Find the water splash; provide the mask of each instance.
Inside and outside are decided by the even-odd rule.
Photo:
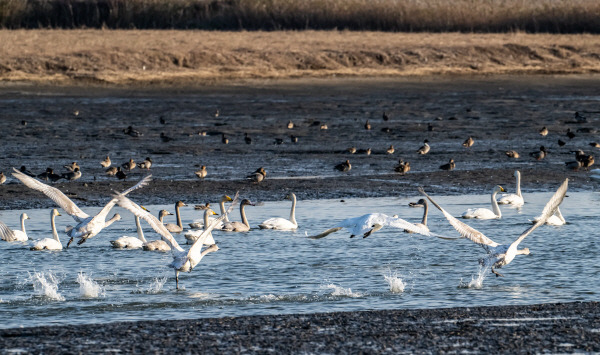
[[[356,297],[363,297],[363,293],[354,292],[349,288],[344,288],[331,283],[329,284],[320,286],[321,289],[330,290],[334,290],[329,294],[332,296],[337,296]]]
[[[85,298],[96,298],[105,296],[105,289],[101,286],[89,276],[81,272],[78,275],[77,281],[79,284],[80,297]]]
[[[463,282],[461,278],[461,280],[458,287],[461,288],[466,288],[481,289],[483,286],[483,281],[490,271],[490,267],[485,265],[482,266],[480,265],[477,277],[472,277],[471,281],[467,283]]]
[[[58,287],[60,280],[50,271],[46,272],[37,272],[29,273],[29,280],[32,284],[35,293],[39,296],[58,301],[64,301],[65,299],[58,291]]]
[[[152,281],[147,287],[143,288],[136,284],[137,290],[132,293],[158,294],[162,292],[163,288],[166,283],[169,277],[165,276],[161,278],[156,277]]]
[[[396,271],[392,273],[391,269],[388,269],[388,273],[385,275],[383,275],[386,282],[388,283],[389,289],[392,293],[403,293],[406,285],[398,275]]]

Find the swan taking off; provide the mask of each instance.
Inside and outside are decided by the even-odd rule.
[[[521,174],[517,169],[514,174],[516,181],[516,194],[503,194],[499,200],[498,199],[498,204],[509,204],[518,207],[523,206],[524,200],[521,193],[521,189],[520,185],[521,181]]]
[[[27,241],[28,237],[26,233],[24,220],[29,219],[28,214],[24,213],[20,216],[21,226],[21,230],[11,230],[7,225],[0,221],[0,239],[11,242],[14,241]]]
[[[259,225],[259,228],[264,229],[289,230],[296,230],[298,227],[295,217],[295,211],[297,199],[295,193],[290,193],[284,198],[292,201],[292,205],[289,220],[280,217],[267,219]]]
[[[57,209],[52,209],[50,214],[51,226],[53,238],[46,238],[33,242],[30,247],[31,250],[62,250],[63,248],[61,243],[56,229],[55,220],[55,216],[61,216]]]
[[[164,241],[170,244],[173,260],[169,265],[175,270],[176,280],[176,288],[179,289],[178,285],[179,279],[179,272],[191,272],[206,254],[218,250],[218,246],[214,244],[202,251],[204,241],[218,222],[225,218],[224,214],[208,225],[207,228],[194,244],[186,251],[180,246],[172,235],[160,221],[150,213],[145,211],[122,194],[116,197],[117,203],[123,208],[127,209],[135,215],[145,220],[156,232],[160,234]],[[230,213],[237,201],[238,193],[235,194],[234,202],[225,213]]]
[[[497,276],[503,276],[493,268],[500,268],[508,264],[518,255],[524,254],[526,255],[530,253],[528,247],[520,250],[517,249],[520,243],[539,226],[545,223],[548,218],[554,213],[563,200],[568,187],[568,179],[565,180],[547,203],[542,211],[540,220],[526,230],[512,243],[508,245],[498,244],[480,232],[460,221],[448,213],[420,188],[419,191],[425,196],[441,211],[452,226],[462,236],[482,246],[488,254],[487,258],[480,259],[480,263],[485,267],[490,267],[491,271]]]
[[[461,217],[466,219],[470,218],[483,219],[497,219],[501,218],[501,212],[499,208],[498,203],[496,200],[496,196],[498,192],[505,192],[506,190],[502,187],[497,185],[492,192],[491,197],[492,210],[484,208],[469,209],[463,213]]]
[[[436,237],[443,239],[458,239],[456,238],[449,238],[430,232],[426,225],[427,211],[426,209],[422,223],[414,224],[397,217],[391,217],[385,214],[377,213],[366,214],[361,216],[347,219],[342,221],[335,226],[327,230],[320,234],[314,236],[310,236],[311,239],[319,239],[345,228],[351,231],[350,239],[360,234],[365,238],[383,227],[388,227],[397,228],[409,233],[415,233],[427,236]],[[424,200],[420,200],[419,203],[424,202]]]
[[[78,223],[75,227],[68,226],[66,231],[70,239],[66,247],[76,238],[80,238],[77,244],[82,244],[88,239],[96,235],[102,230],[121,218],[117,212],[110,220],[106,221],[106,217],[112,208],[116,203],[115,197],[97,214],[92,217],[83,212],[77,205],[59,190],[53,187],[49,186],[14,169],[13,175],[27,186],[35,190],[42,192],[51,199]],[[148,184],[151,179],[151,174],[141,180],[134,186],[121,193],[125,195]]]

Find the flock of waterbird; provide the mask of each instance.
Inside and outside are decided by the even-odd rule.
[[[219,250],[211,231],[215,229],[228,232],[246,232],[252,229],[245,213],[245,207],[255,205],[249,199],[243,199],[240,203],[240,213],[241,221],[231,221],[229,217],[239,198],[237,192],[234,198],[224,195],[219,203],[221,213],[219,217],[213,218],[217,213],[211,209],[209,204],[197,207],[204,210],[204,220],[188,223],[192,229],[185,236],[187,243],[192,245],[186,250],[181,247],[172,234],[185,231],[179,209],[187,205],[179,200],[175,205],[177,223],[164,223],[162,218],[171,213],[161,209],[158,217],[151,214],[148,210],[129,199],[126,194],[150,184],[151,175],[146,176],[133,186],[119,193],[115,193],[111,200],[94,216],[90,216],[84,212],[70,199],[58,189],[48,185],[14,168],[13,176],[27,186],[44,194],[58,205],[62,210],[73,218],[77,224],[66,228],[66,233],[70,238],[66,245],[67,249],[75,238],[79,238],[78,245],[98,234],[105,228],[122,218],[117,212],[107,221],[108,214],[114,206],[118,205],[134,214],[138,237],[125,236],[109,242],[114,248],[141,249],[152,251],[171,251],[173,260],[168,266],[175,270],[176,287],[179,288],[179,273],[192,271],[206,254]],[[466,238],[483,247],[488,255],[479,261],[483,266],[490,269],[496,276],[503,276],[495,270],[510,263],[516,255],[529,254],[529,248],[518,249],[518,245],[539,226],[547,223],[552,224],[552,216],[560,221],[555,224],[564,224],[564,219],[560,213],[559,207],[567,191],[568,179],[566,179],[548,202],[540,215],[533,221],[533,225],[523,232],[513,243],[506,245],[497,243],[478,231],[454,217],[440,206],[422,188],[418,189],[436,208],[440,210],[453,228],[459,233],[459,237],[447,237],[430,231],[427,225],[428,204],[424,198],[410,205],[414,207],[424,207],[423,220],[419,223],[411,223],[395,215],[391,216],[380,213],[373,213],[344,220],[322,233],[308,237],[314,239],[323,238],[344,228],[349,229],[352,237],[361,235],[365,238],[384,227],[396,228],[408,233],[412,233],[449,240],[462,238]],[[500,186],[495,187],[491,196],[492,210],[484,208],[468,209],[461,218],[496,219],[501,218],[499,204],[506,204],[519,207],[524,204],[520,184],[521,177],[520,172],[516,171],[516,194],[504,194],[498,201],[496,197],[497,193],[506,191]],[[295,194],[289,193],[285,198],[292,201],[289,219],[279,217],[268,219],[258,225],[259,229],[270,229],[292,231],[299,227],[295,217],[297,200]],[[31,250],[59,250],[63,249],[55,224],[55,217],[61,216],[56,208],[51,210],[51,226],[53,238],[46,238],[34,241],[29,244]],[[21,216],[21,230],[13,230],[0,221],[0,238],[6,241],[27,242],[29,238],[25,228],[25,220],[29,218],[25,212]],[[160,240],[146,241],[140,220],[144,219],[160,236]],[[229,208],[225,208],[226,202],[231,202]]]

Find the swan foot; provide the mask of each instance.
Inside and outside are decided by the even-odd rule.
[[[71,243],[72,243],[74,239],[75,238],[71,237],[66,246],[67,249]]]
[[[505,276],[499,273],[495,270],[493,269],[495,268],[491,268],[492,274],[493,272],[496,276],[497,277],[503,277]]]
[[[175,272],[176,276],[176,289],[179,290],[179,285],[178,287],[179,279],[179,271],[176,270]]]

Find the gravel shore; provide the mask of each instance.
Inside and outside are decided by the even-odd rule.
[[[551,353],[600,352],[600,308],[597,302],[576,303],[489,307],[351,312],[179,320],[128,322],[79,326],[55,326],[0,330],[0,346],[4,354],[15,353],[170,353],[323,353],[327,354],[352,353],[492,353]]]

